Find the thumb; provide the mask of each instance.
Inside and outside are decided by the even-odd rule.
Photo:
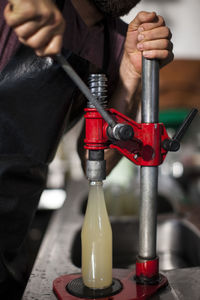
[[[8,5],[7,5],[10,11],[11,11],[15,8],[14,7],[17,3],[18,2],[20,1],[18,0],[8,0]]]
[[[154,12],[147,12],[143,11],[137,14],[137,15],[131,23],[129,24],[128,31],[134,31],[138,30],[139,27],[144,23],[152,22],[156,20],[158,18],[156,13]]]
[[[8,0],[8,4],[9,3],[12,5],[18,4],[19,2],[19,0]]]
[[[24,20],[27,18],[27,14],[24,13],[24,3],[22,6],[21,0],[9,0],[9,1],[4,10],[4,16],[6,21],[9,26],[14,27],[18,26],[24,23]]]

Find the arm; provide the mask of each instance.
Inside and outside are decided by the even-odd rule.
[[[119,81],[114,94],[109,105],[109,106],[134,119],[136,118],[139,103],[138,98],[140,87],[142,67],[142,52],[144,57],[151,59],[159,59],[161,67],[173,60],[173,55],[172,50],[173,46],[170,40],[171,36],[170,30],[165,25],[163,18],[155,13],[140,12],[130,24],[128,28],[124,49],[124,53],[122,59],[119,72]],[[122,157],[117,151],[111,149],[105,150],[105,158],[107,162],[107,175]],[[81,143],[81,139],[78,144],[79,148],[79,153],[82,157],[84,156],[83,147],[83,134]],[[84,161],[82,158],[82,164],[84,168]],[[83,150],[80,150],[81,146]],[[87,158],[87,153],[85,155]]]
[[[128,28],[124,49],[124,53],[122,59],[119,72],[119,81],[118,86],[111,102],[111,106],[117,109],[121,112],[128,115],[133,113],[132,109],[138,89],[140,85],[142,69],[142,53],[145,58],[154,59],[159,59],[161,67],[173,60],[173,55],[172,50],[173,46],[170,40],[171,36],[170,30],[165,25],[163,18],[155,13],[140,12],[130,24]]]
[[[10,0],[6,7],[4,13],[5,18],[8,25],[12,27],[15,31],[20,41],[24,44],[33,48],[38,56],[43,56],[54,55],[60,52],[62,44],[63,35],[65,28],[65,22],[60,12],[52,0]]]

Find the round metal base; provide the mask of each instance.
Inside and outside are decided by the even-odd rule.
[[[82,277],[75,279],[68,283],[67,287],[66,285],[66,290],[71,294],[77,297],[89,299],[95,299],[112,296],[115,295],[121,291],[123,287],[122,286],[122,285],[118,279],[113,279],[112,285],[110,287],[103,289],[92,289],[85,286],[83,282]]]

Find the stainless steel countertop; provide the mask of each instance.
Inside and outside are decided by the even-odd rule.
[[[59,211],[55,212],[50,223],[36,260],[29,280],[23,296],[21,300],[55,300],[57,299],[53,292],[52,287],[53,280],[61,275],[75,273],[80,273],[80,269],[73,265],[71,258],[71,249],[74,236],[74,232],[78,232],[84,219],[80,212],[80,204],[85,196],[87,196],[87,181],[82,181],[80,182],[72,182],[68,185],[67,192],[67,199],[63,207]],[[156,300],[171,300],[175,299],[188,300],[200,300],[200,267],[196,267],[192,268],[186,268],[163,272],[169,280],[169,286],[161,291],[156,295],[150,298]]]

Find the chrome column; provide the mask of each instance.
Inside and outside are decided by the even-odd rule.
[[[139,221],[140,221],[139,230],[139,257],[145,259],[152,259],[156,257],[156,237],[157,215],[157,194],[158,172],[158,167],[147,167],[141,166],[140,178],[141,190],[140,208]],[[159,65],[158,61],[154,60],[150,60],[143,58],[142,83],[142,123],[158,123],[159,115]]]

